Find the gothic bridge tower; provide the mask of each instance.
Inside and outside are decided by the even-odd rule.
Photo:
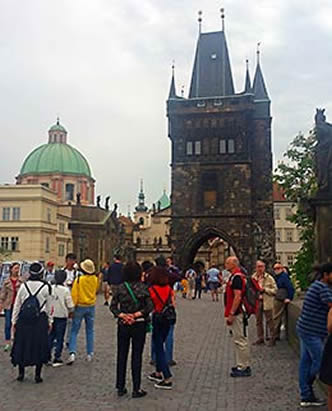
[[[240,259],[242,264],[251,270],[257,257],[264,258],[269,263],[273,262],[275,245],[273,216],[271,130],[270,101],[261,68],[259,50],[257,50],[257,63],[253,84],[251,84],[248,63],[246,69],[244,91],[235,93],[231,66],[224,28],[224,16],[222,15],[222,31],[201,33],[201,15],[199,19],[200,27],[193,67],[190,90],[188,98],[177,96],[173,69],[172,78],[167,107],[167,114],[169,125],[169,136],[172,146],[172,205],[171,238],[173,251],[178,263],[183,267],[192,262],[199,247],[209,238],[221,237],[231,245]]]

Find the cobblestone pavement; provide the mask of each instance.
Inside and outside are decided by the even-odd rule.
[[[166,410],[197,411],[207,410],[248,411],[293,411],[298,409],[297,366],[297,358],[284,340],[275,347],[271,348],[265,346],[252,348],[252,361],[253,377],[233,380],[229,375],[230,368],[234,365],[234,357],[231,339],[222,319],[222,303],[212,303],[209,295],[203,295],[202,300],[189,301],[178,298],[178,321],[176,329],[175,358],[179,364],[173,368],[174,378],[174,387],[172,391],[157,391],[145,376],[153,370],[149,363],[150,336],[145,347],[143,387],[148,391],[148,396],[141,399],[132,399],[130,395],[118,399],[115,392],[116,323],[100,297],[98,301],[96,325],[96,354],[93,363],[85,362],[84,345],[84,332],[80,334],[79,355],[77,362],[71,367],[65,366],[55,369],[46,366],[43,373],[44,383],[36,385],[33,381],[32,369],[27,371],[27,377],[25,383],[20,383],[15,380],[17,370],[10,365],[8,353],[0,352],[0,411],[26,410],[69,411],[137,410],[160,411]],[[250,335],[251,340],[255,339],[254,324],[251,324]],[[1,333],[3,329],[3,317],[0,321]],[[127,384],[130,392],[131,382]]]

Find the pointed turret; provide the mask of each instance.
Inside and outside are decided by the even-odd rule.
[[[141,180],[141,184],[140,191],[138,197],[138,204],[135,208],[136,211],[145,212],[149,209],[148,208],[145,204],[145,195],[143,189],[143,180]]]
[[[252,92],[251,83],[249,68],[249,62],[247,58],[246,63],[246,73],[245,78],[244,93],[250,93]]]
[[[176,92],[175,79],[175,68],[173,63],[172,68],[172,76],[170,88],[169,95],[168,99],[175,98],[177,98]]]
[[[189,95],[189,98],[202,97],[210,97],[229,96],[234,94],[234,87],[228,50],[224,28],[224,11],[222,8],[222,31],[207,33],[201,33],[201,15],[199,21],[199,36],[197,44],[193,70]]]
[[[253,85],[253,92],[255,96],[255,100],[265,100],[270,101],[265,83],[263,75],[260,64],[260,51],[258,47],[257,54],[257,64]]]

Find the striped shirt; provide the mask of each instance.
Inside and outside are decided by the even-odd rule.
[[[328,335],[327,328],[327,319],[329,308],[329,303],[332,304],[332,291],[328,286],[328,285],[320,281],[315,281],[309,288],[305,296],[305,297],[301,314],[297,322],[297,327],[300,332],[324,338]]]

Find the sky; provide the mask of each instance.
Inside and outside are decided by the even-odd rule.
[[[197,11],[203,10],[202,32],[220,30],[220,8],[225,6],[227,38],[236,90],[243,91],[245,59],[249,58],[252,77],[254,73],[257,42],[261,42],[261,64],[269,94],[272,101],[274,162],[277,164],[293,137],[300,131],[306,132],[313,127],[313,118],[316,107],[325,107],[328,119],[332,122],[332,2],[328,0],[224,0],[78,0],[0,0],[0,132],[1,140],[0,183],[14,183],[25,157],[37,146],[47,141],[47,132],[58,116],[68,132],[68,142],[81,151],[88,159],[97,183],[96,193],[105,196],[110,195],[112,203],[118,203],[123,213],[136,205],[140,179],[144,179],[144,188],[148,205],[158,200],[164,188],[170,190],[170,142],[167,136],[166,104],[171,76],[171,64],[174,59],[178,92],[184,86],[185,97],[188,92],[198,32]]]

